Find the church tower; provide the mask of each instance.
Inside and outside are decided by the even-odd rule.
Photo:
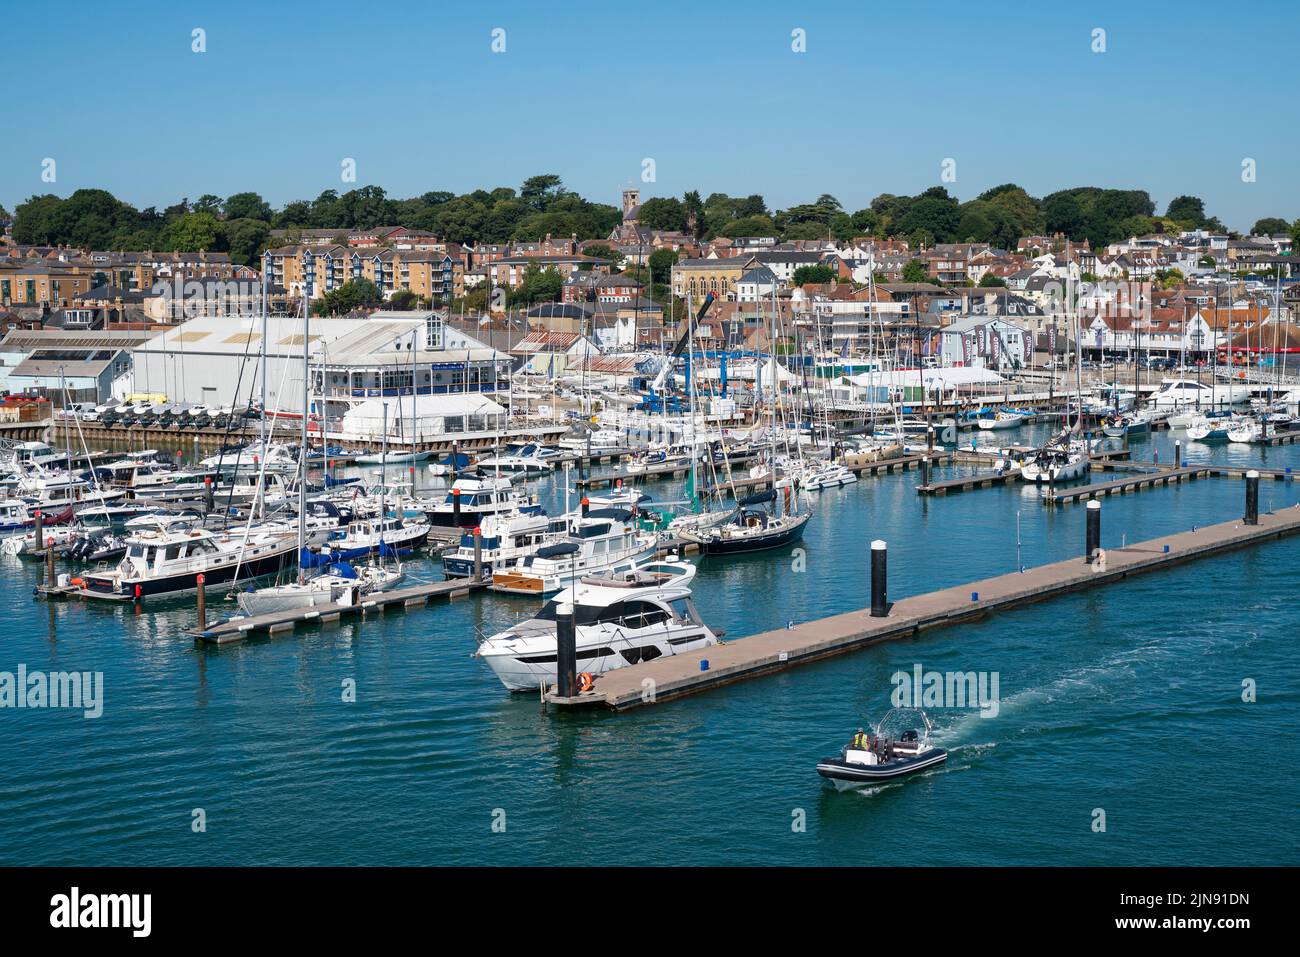
[[[636,224],[640,205],[640,197],[638,189],[630,188],[623,190],[622,209],[623,222],[629,224]]]

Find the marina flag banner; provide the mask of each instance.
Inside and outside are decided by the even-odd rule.
[[[1033,343],[1032,333],[1026,330],[1021,334],[1022,348],[1022,361],[1026,366],[1032,361]]]
[[[1049,354],[1054,356],[1056,351],[1057,331],[1057,327],[1053,324],[1047,328],[1047,342]]]
[[[976,330],[977,342],[977,355],[985,357],[988,353],[988,339],[986,327],[983,325],[979,325]]]

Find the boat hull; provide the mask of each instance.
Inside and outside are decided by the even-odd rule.
[[[249,560],[238,565],[211,568],[201,572],[188,572],[159,578],[123,580],[120,590],[114,588],[117,579],[89,574],[85,576],[85,591],[88,596],[116,600],[178,595],[197,591],[197,575],[203,573],[205,588],[229,583],[249,581],[275,574],[296,565],[296,543],[293,547]]]
[[[697,541],[702,555],[730,555],[745,554],[781,548],[792,544],[802,538],[807,521],[806,515],[803,520],[793,525],[770,534],[741,537],[717,537],[701,536]]]
[[[868,787],[910,775],[938,765],[946,761],[947,751],[940,748],[931,748],[914,756],[897,757],[881,765],[864,765],[848,762],[840,758],[826,758],[817,764],[817,773],[841,791]]]

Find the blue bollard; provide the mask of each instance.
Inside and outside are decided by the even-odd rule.
[[[979,599],[979,593],[974,591],[971,594],[971,601],[976,603]]]
[[[709,659],[701,659],[700,664],[699,670],[702,672],[709,670]]]
[[[1165,554],[1169,553],[1170,549],[1170,545],[1166,544],[1162,547]]]

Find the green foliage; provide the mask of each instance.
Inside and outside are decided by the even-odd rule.
[[[930,277],[923,262],[918,259],[911,259],[904,267],[902,274],[903,281],[911,283],[916,283],[931,282]]]
[[[667,284],[670,280],[672,267],[679,259],[678,253],[669,249],[657,249],[649,256],[649,265],[651,276],[654,282],[660,284]]]
[[[402,311],[408,311],[417,308],[421,302],[421,298],[409,289],[399,288],[392,294],[386,304],[387,309]]]
[[[1201,226],[1206,222],[1206,218],[1203,199],[1187,195],[1181,195],[1170,201],[1166,213],[1166,218],[1182,222],[1188,222],[1197,227]]]
[[[687,222],[685,205],[679,200],[670,197],[666,198],[653,198],[643,202],[637,215],[638,222],[643,226],[653,229],[676,231],[685,231]]]
[[[525,271],[521,285],[509,292],[508,300],[510,305],[530,304],[539,302],[556,301],[560,298],[563,280],[559,272],[553,268],[542,269],[534,264],[530,264]]]
[[[273,217],[273,212],[269,204],[264,201],[260,195],[255,192],[241,192],[227,198],[223,207],[224,216],[227,220],[244,219],[260,220],[269,223]]]
[[[1178,268],[1169,268],[1155,270],[1155,278],[1158,284],[1162,288],[1169,288],[1184,284],[1186,280],[1184,274]]]
[[[1251,230],[1252,235],[1267,235],[1286,234],[1289,229],[1289,225],[1286,220],[1278,217],[1265,217],[1257,221],[1254,225]]]
[[[606,244],[589,244],[584,248],[583,255],[594,258],[607,260],[616,267],[622,260],[622,256],[610,246]]]
[[[824,284],[833,282],[835,278],[835,273],[830,267],[822,264],[799,266],[792,275],[792,281],[795,286],[802,286],[806,284]]]
[[[167,249],[185,252],[192,252],[221,250],[224,245],[224,235],[221,231],[219,222],[213,213],[209,211],[187,213],[168,223],[162,233],[162,242]],[[218,243],[219,236],[223,241]]]
[[[766,216],[751,216],[729,221],[726,225],[726,228],[715,233],[718,237],[724,235],[731,239],[742,236],[763,237],[778,237],[780,233],[772,219]]]
[[[520,198],[537,210],[545,210],[553,202],[566,194],[560,176],[556,174],[543,174],[530,177],[523,182],[520,191]]]
[[[1056,192],[1044,198],[1042,204],[1045,228],[1049,233],[1062,232],[1072,240],[1087,239],[1093,248],[1098,248],[1131,235],[1121,224],[1136,217],[1153,217],[1155,207],[1147,192],[1139,190],[1118,190],[1093,187],[1082,187]]]
[[[222,226],[228,251],[232,262],[260,268],[259,263],[260,254],[268,247],[270,229],[269,224],[261,219],[244,218],[226,221]]]
[[[375,306],[382,304],[382,297],[376,285],[366,278],[346,282],[323,296],[313,307],[313,312],[318,315],[345,315],[357,308]]]
[[[1007,284],[1004,279],[991,272],[986,272],[981,278],[978,284],[979,287],[1006,287]]]

